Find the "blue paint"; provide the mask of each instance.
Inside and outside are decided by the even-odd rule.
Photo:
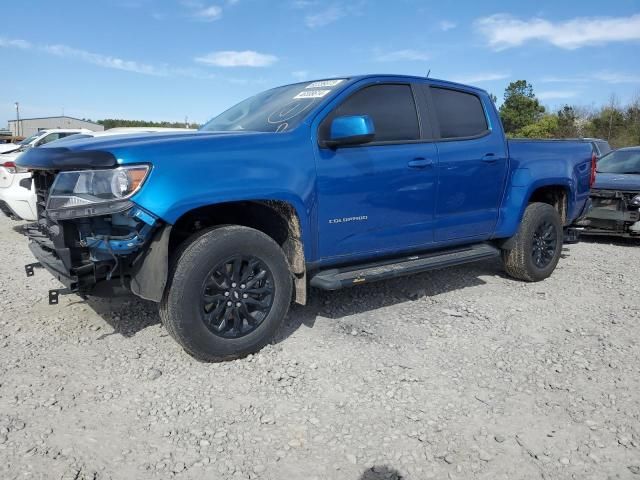
[[[108,245],[114,250],[128,251],[145,242],[156,219],[172,224],[191,210],[208,205],[245,200],[281,200],[293,206],[300,220],[305,256],[308,263],[316,265],[355,261],[381,255],[510,237],[515,234],[529,199],[536,189],[547,186],[561,186],[568,191],[568,225],[583,212],[588,199],[591,155],[591,144],[579,141],[506,141],[495,106],[485,91],[445,81],[405,76],[362,76],[346,80],[304,112],[305,118],[297,127],[277,133],[238,131],[134,135],[69,142],[64,145],[71,152],[92,151],[108,152],[121,164],[150,164],[152,169],[142,188],[132,199],[142,209],[133,216],[144,225],[138,236]],[[460,89],[478,96],[483,104],[489,127],[486,134],[467,139],[443,140],[433,136],[428,103],[421,107],[422,135],[421,140],[402,143],[365,144],[331,149],[319,145],[318,128],[333,108],[358,89],[380,83],[405,83],[416,87],[423,85]],[[375,126],[364,116],[336,119],[331,130],[335,138],[370,134]],[[104,252],[104,241],[94,247]],[[21,165],[28,165],[29,158],[27,153]],[[39,166],[44,162],[42,153],[38,158]]]
[[[335,118],[332,122],[330,136],[331,140],[338,140],[353,137],[367,137],[375,134],[375,130],[372,119],[366,115],[361,116],[344,116]]]

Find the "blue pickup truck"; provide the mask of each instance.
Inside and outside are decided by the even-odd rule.
[[[48,292],[50,303],[57,303],[58,293],[73,292],[83,295],[112,295],[123,288],[159,304],[161,318],[168,331],[189,354],[208,361],[237,357],[253,352],[269,342],[286,315],[292,300],[305,304],[309,286],[329,290],[501,256],[508,275],[526,281],[542,281],[556,268],[563,242],[574,237],[571,226],[588,212],[590,187],[594,179],[595,159],[589,141],[527,141],[506,139],[495,106],[484,90],[440,80],[405,76],[371,75],[292,84],[268,90],[237,104],[193,133],[147,134],[74,141],[30,150],[16,162],[32,171],[38,199],[38,221],[27,227],[30,247],[38,262],[24,267],[30,277],[41,264],[66,287]]]

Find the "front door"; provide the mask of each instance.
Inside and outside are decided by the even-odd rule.
[[[437,152],[434,143],[422,142],[412,85],[392,83],[365,86],[351,95],[328,115],[319,128],[319,138],[327,138],[332,118],[345,115],[368,115],[373,119],[376,135],[374,141],[368,144],[334,149],[317,148],[318,191],[319,252],[322,259],[365,257],[369,254],[400,251],[432,243],[437,163]]]

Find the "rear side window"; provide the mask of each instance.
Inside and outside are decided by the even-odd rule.
[[[456,138],[471,137],[479,135],[487,131],[488,126],[484,110],[480,99],[475,95],[461,91],[431,87],[431,93],[439,124],[441,138]]]
[[[419,125],[416,108],[412,91],[410,85],[389,84],[370,86],[358,91],[349,97],[326,118],[321,127],[320,137],[325,139],[329,137],[331,121],[338,116],[367,115],[372,118],[375,129],[375,142],[394,141],[408,141],[420,139]]]

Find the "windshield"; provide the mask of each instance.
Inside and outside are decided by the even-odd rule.
[[[640,174],[640,149],[635,150],[622,150],[614,151],[606,155],[599,160],[597,166],[597,171],[601,173],[630,174]]]
[[[67,136],[49,143],[53,144],[55,143],[57,145],[61,143],[65,143],[68,141],[78,140],[80,139],[93,138],[94,136],[95,135],[85,134],[73,134],[68,136]]]
[[[344,79],[295,84],[279,87],[266,91],[243,101],[213,119],[204,125],[200,130],[207,131],[245,131],[268,132],[283,132],[293,129],[301,123],[308,112],[325,98],[342,83]]]
[[[43,132],[39,132],[29,137],[18,143],[20,144],[18,145],[27,145],[34,140],[39,137],[42,133]]]

